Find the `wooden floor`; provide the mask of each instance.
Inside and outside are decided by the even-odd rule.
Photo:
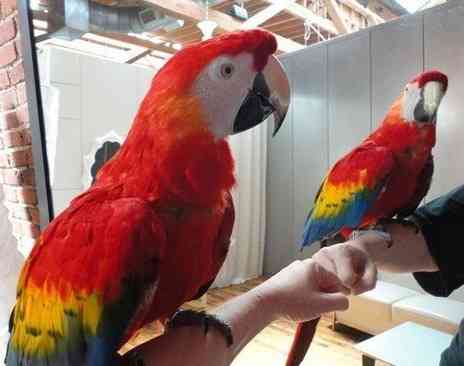
[[[368,338],[366,334],[357,331],[346,327],[336,332],[332,330],[331,316],[327,315],[322,318],[319,324],[315,338],[302,366],[361,366],[361,354],[352,348],[353,344]],[[256,336],[244,349],[231,365],[236,366],[250,366],[261,365],[284,366],[287,353],[291,344],[295,328],[295,323],[283,319],[273,323]],[[255,279],[240,285],[236,285],[225,288],[209,290],[206,300],[206,309],[215,307],[232,298],[250,289],[260,283],[263,279]],[[132,346],[145,340],[150,337],[148,329],[130,342]],[[197,302],[189,305],[197,308],[205,305]],[[379,362],[375,365],[382,366]]]

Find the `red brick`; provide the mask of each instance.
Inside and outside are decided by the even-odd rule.
[[[18,219],[33,223],[34,224],[39,224],[40,222],[40,216],[38,208],[34,207],[31,207],[16,203],[9,203],[8,205],[8,209],[10,210],[12,217]]]
[[[31,144],[30,131],[26,129],[22,129],[20,130],[8,130],[4,133],[2,137],[3,143],[5,147],[14,147],[27,145]]]
[[[19,119],[18,121],[17,111],[12,111],[5,112],[0,114],[0,129],[5,130],[7,130],[13,128],[19,127],[20,123]]]
[[[12,13],[17,9],[16,0],[1,0],[0,3],[1,17],[4,18],[6,17]]]
[[[6,152],[2,151],[0,151],[0,167],[5,168],[9,167],[8,166],[6,155]]]
[[[3,169],[3,181],[5,184],[23,186],[34,186],[35,182],[34,168],[9,168],[7,169]]]
[[[7,20],[0,24],[0,45],[2,45],[11,40],[15,38],[16,34],[17,31],[15,22],[13,18],[11,18]]]
[[[7,70],[0,70],[0,90],[2,90],[9,87],[10,85],[10,79],[9,79]],[[23,77],[24,79],[24,76]]]
[[[30,222],[23,220],[19,220],[13,219],[12,221],[11,219],[13,232],[21,236],[25,236],[33,238],[37,238],[40,234],[40,230],[38,226],[38,225],[30,223]]]
[[[23,83],[18,84],[16,89],[17,97],[18,104],[20,105],[26,102],[27,101],[27,97],[26,86],[25,82],[21,82]]]
[[[21,171],[21,175],[23,178],[24,185],[28,185],[35,186],[35,172],[33,168],[27,168]]]
[[[28,149],[23,149],[10,152],[7,153],[7,159],[9,168],[10,167],[21,167],[31,165],[33,162],[32,153],[32,149],[30,148],[26,148]]]
[[[16,49],[15,44],[16,43],[12,42],[0,47],[0,67],[9,65],[10,64],[17,59],[17,53]]]
[[[9,203],[8,206],[12,216],[19,219],[26,220],[30,221],[30,216],[28,211],[28,207],[21,204],[13,203]]]
[[[17,189],[17,199],[19,202],[31,205],[35,205],[37,204],[37,200],[36,191],[33,189],[21,187]]]
[[[11,88],[1,93],[0,94],[0,111],[5,111],[13,109],[18,105],[17,95],[17,91],[13,88]]]
[[[12,186],[4,185],[3,188],[5,199],[6,200],[12,202],[18,202],[17,193],[16,188]]]
[[[22,62],[19,62],[14,65],[11,68],[8,73],[9,73],[9,81],[12,85],[16,85],[19,82],[24,80],[24,70]]]
[[[38,208],[34,207],[29,207],[28,209],[31,222],[35,224],[40,224],[40,213]]]
[[[27,104],[23,104],[22,106],[18,107],[16,111],[16,115],[17,119],[20,124],[27,124],[29,121],[29,113]]]

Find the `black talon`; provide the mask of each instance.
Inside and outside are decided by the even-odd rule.
[[[204,311],[186,310],[178,310],[172,317],[169,321],[167,325],[168,330],[174,328],[189,326],[197,326],[199,325],[203,327],[205,336],[209,330],[210,326],[214,327],[223,335],[226,341],[229,348],[233,343],[233,337],[231,327],[225,322],[214,315],[208,314]]]
[[[320,240],[320,244],[321,248],[333,245],[344,242],[345,240],[341,234],[337,233],[333,233],[335,234],[330,234],[324,237]]]
[[[378,223],[382,225],[393,224],[398,224],[407,227],[413,228],[415,232],[415,234],[418,234],[421,230],[421,228],[419,224],[413,220],[409,218],[399,217],[396,217],[392,218],[383,218],[378,221]]]

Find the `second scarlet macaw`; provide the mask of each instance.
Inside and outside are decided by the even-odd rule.
[[[409,82],[391,107],[381,125],[358,146],[335,163],[324,180],[316,197],[314,206],[307,219],[304,230],[302,246],[308,246],[317,241],[323,241],[339,234],[346,238],[353,230],[374,227],[379,222],[387,222],[396,215],[400,223],[415,210],[429,190],[433,172],[433,163],[432,150],[436,141],[436,117],[439,106],[448,86],[448,79],[442,72],[432,70],[420,74]],[[290,355],[286,366],[297,366],[302,360],[314,334],[317,319],[311,322],[299,324]],[[390,240],[387,233],[383,233]]]

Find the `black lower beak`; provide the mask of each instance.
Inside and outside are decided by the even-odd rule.
[[[414,117],[415,121],[426,123],[426,122],[430,122],[434,121],[436,117],[436,113],[433,113],[433,115],[431,115],[425,110],[424,105],[424,101],[422,97],[421,99],[417,105],[414,110]]]
[[[249,92],[244,100],[234,121],[233,132],[238,133],[249,129],[259,124],[272,114],[276,109],[270,101],[270,91],[263,74],[262,73],[258,73],[254,81],[252,88]]]

